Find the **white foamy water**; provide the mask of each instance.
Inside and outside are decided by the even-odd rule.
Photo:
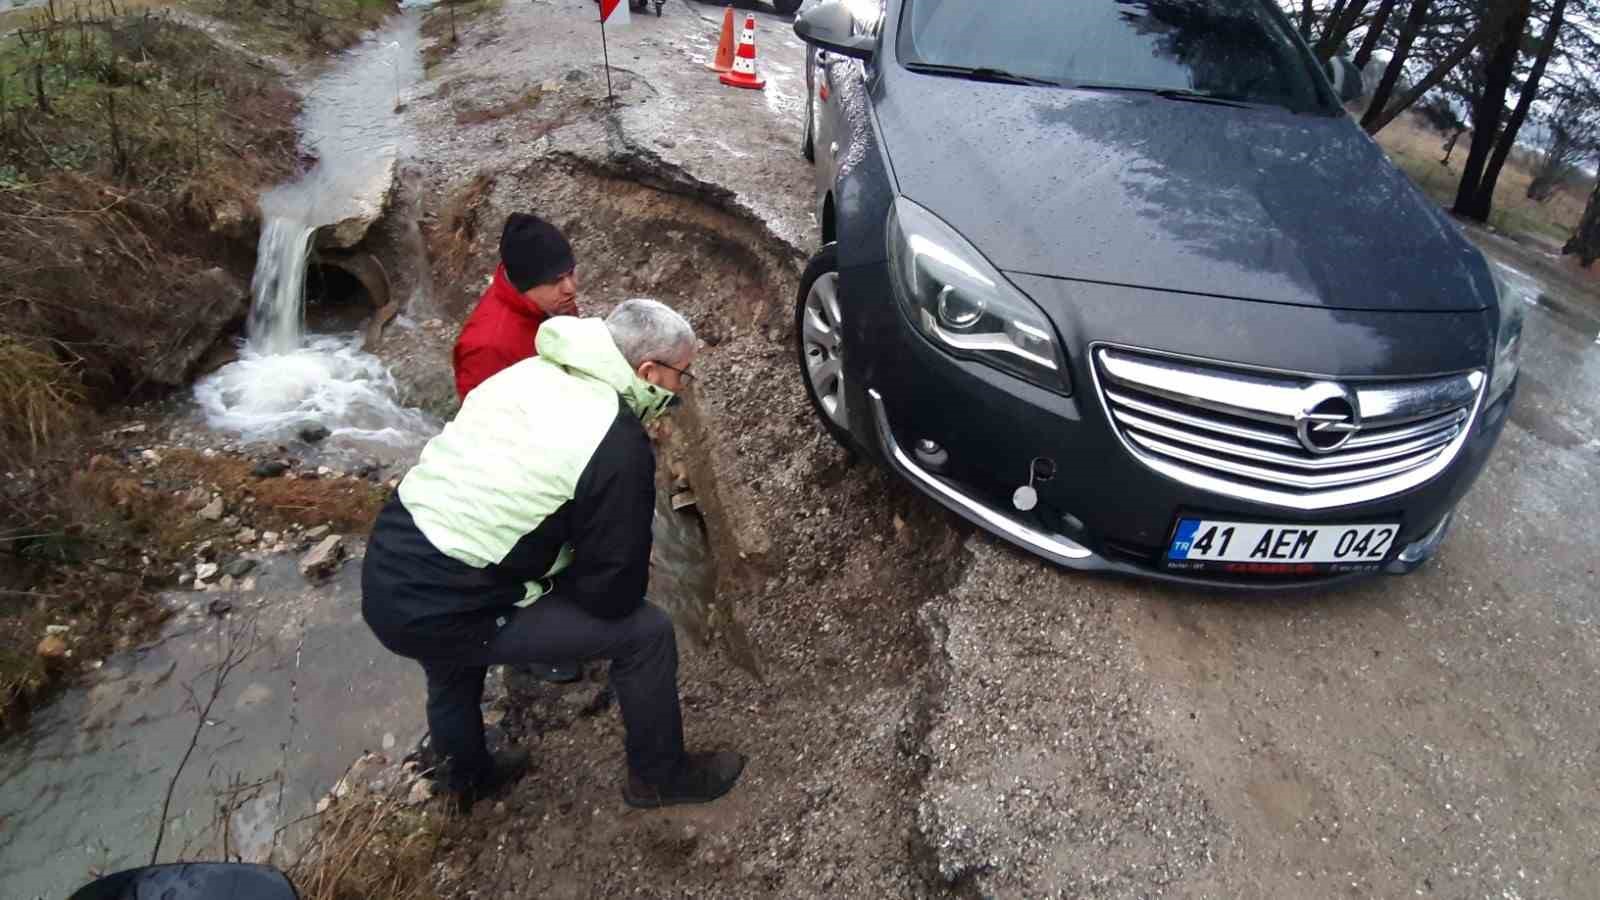
[[[302,427],[319,424],[329,429],[332,437],[399,447],[420,443],[437,430],[437,424],[426,414],[397,403],[395,382],[389,371],[378,358],[361,350],[360,335],[312,336],[304,345],[288,353],[261,353],[246,345],[239,360],[196,383],[195,396],[211,427],[239,434],[248,440],[288,440]]]

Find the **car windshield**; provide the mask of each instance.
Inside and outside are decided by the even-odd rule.
[[[1338,105],[1317,78],[1314,59],[1267,0],[1007,0],[907,0],[898,41],[899,59],[910,68],[958,75],[975,69],[980,79],[1051,83],[1071,87],[1161,92],[1188,97],[1198,94],[1233,101],[1278,105],[1299,111],[1335,111]]]

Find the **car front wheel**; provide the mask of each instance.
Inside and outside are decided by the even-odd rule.
[[[797,301],[795,330],[801,374],[812,405],[828,432],[843,446],[855,452],[856,446],[851,437],[847,404],[846,377],[844,366],[845,344],[839,295],[839,279],[836,244],[828,243],[808,264],[802,276]]]

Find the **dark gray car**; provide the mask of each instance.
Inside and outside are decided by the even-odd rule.
[[[823,248],[807,268],[795,310],[801,373],[824,426],[848,446],[876,456],[938,502],[1005,539],[1071,568],[1130,572],[1185,581],[1276,586],[1381,571],[1406,573],[1431,556],[1498,436],[1516,385],[1520,314],[1483,257],[1346,114],[1334,84],[1359,95],[1359,75],[1321,66],[1269,0],[815,0],[796,18],[796,33],[810,44],[805,152],[815,160]]]

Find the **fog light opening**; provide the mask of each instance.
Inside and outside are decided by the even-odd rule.
[[[929,469],[940,471],[948,464],[949,458],[948,452],[932,439],[923,438],[916,441],[913,448],[914,454],[921,465]]]

